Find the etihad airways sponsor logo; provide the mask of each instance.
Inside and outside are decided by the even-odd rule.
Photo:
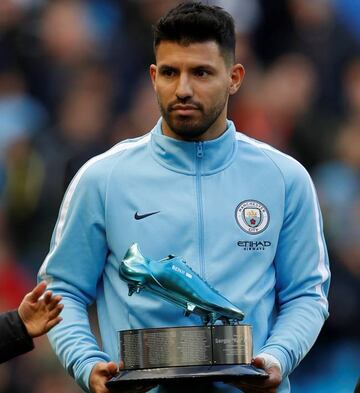
[[[239,240],[237,243],[238,246],[242,248],[246,251],[263,251],[267,248],[271,246],[271,242],[269,241],[251,241]]]

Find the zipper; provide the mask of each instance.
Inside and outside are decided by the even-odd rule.
[[[199,239],[198,237],[199,243],[199,256],[200,272],[200,276],[205,279],[205,272],[204,249],[204,226],[203,211],[202,190],[201,175],[202,159],[204,155],[203,142],[196,142],[196,187],[197,203],[198,217]]]

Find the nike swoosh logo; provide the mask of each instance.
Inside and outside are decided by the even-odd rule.
[[[155,214],[159,213],[161,211],[158,211],[149,213],[145,214],[141,214],[143,215],[138,214],[138,212],[135,213],[134,217],[136,220],[140,220]]]

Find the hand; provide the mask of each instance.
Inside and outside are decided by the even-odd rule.
[[[63,309],[63,305],[59,303],[62,299],[60,295],[52,296],[52,292],[50,291],[45,292],[47,285],[45,281],[42,281],[29,293],[23,299],[18,309],[18,313],[26,328],[29,334],[32,338],[40,336],[46,333],[63,319],[59,315]],[[44,294],[43,299],[39,298]]]
[[[89,381],[90,389],[91,393],[110,393],[106,386],[106,382],[117,374],[119,370],[115,362],[98,362],[93,368],[90,375]],[[145,386],[140,385],[133,388],[134,389],[128,388],[120,391],[123,393],[145,393],[157,385]],[[120,364],[120,369],[124,367],[122,361]]]
[[[98,362],[93,368],[90,375],[89,381],[90,389],[91,393],[110,393],[105,384],[108,380],[115,376],[118,372],[118,368],[115,362]]]
[[[276,393],[277,389],[280,384],[282,380],[281,371],[277,366],[273,366],[266,368],[264,364],[264,360],[259,356],[252,361],[252,365],[258,368],[264,369],[268,373],[269,377],[266,379],[262,379],[244,378],[239,381],[235,381],[231,382],[232,385],[240,389],[245,393]]]

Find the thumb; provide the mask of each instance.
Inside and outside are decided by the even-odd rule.
[[[118,367],[116,363],[114,362],[110,362],[108,363],[107,364],[107,370],[110,376],[115,376],[118,372]]]
[[[256,367],[261,369],[265,369],[265,362],[263,358],[261,357],[256,357],[256,358],[252,360],[252,365]]]

